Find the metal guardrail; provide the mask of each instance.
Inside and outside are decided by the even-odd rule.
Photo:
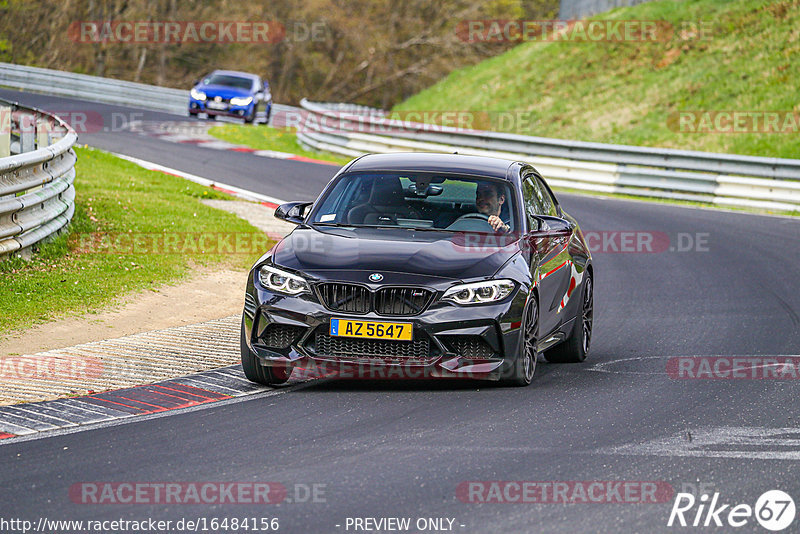
[[[298,133],[299,142],[309,147],[354,157],[365,153],[416,152],[457,152],[461,154],[486,155],[530,162],[555,186],[581,190],[704,202],[721,205],[750,207],[800,212],[800,160],[746,156],[583,142],[457,128],[387,119],[383,111],[345,104],[315,103],[303,99],[304,121]]]
[[[160,111],[183,116],[188,116],[189,90],[177,89],[56,70],[18,65],[0,62],[0,85],[21,90],[39,92],[56,96],[73,97],[82,100]],[[292,112],[298,108],[273,103],[272,114]]]
[[[793,211],[800,210],[800,160],[758,157],[583,142],[484,131],[468,130],[386,119],[384,111],[348,104],[313,103],[304,99],[301,109],[274,104],[272,116],[279,126],[283,120],[296,125],[298,115],[302,115],[298,136],[300,142],[312,148],[352,156],[370,152],[424,151],[488,155],[528,161],[536,166],[554,186],[583,190],[705,202],[717,204]],[[0,84],[21,89],[127,106],[132,106],[187,115],[188,91],[53,70],[0,63]],[[333,129],[326,126],[331,120],[337,125]]]
[[[188,115],[189,91],[150,85],[76,73],[4,63],[0,63],[0,85],[24,90],[41,92],[58,96],[75,97],[84,100],[137,107],[183,115]]]
[[[71,127],[57,117],[37,109],[25,107],[11,102],[0,101],[0,259],[14,253],[23,253],[39,242],[54,235],[66,227],[73,215],[75,194],[74,185],[76,156],[72,148],[77,140],[77,135]]]
[[[559,7],[559,18],[563,20],[569,20],[582,18],[607,11],[615,8],[631,6],[643,3],[650,0],[561,0]]]

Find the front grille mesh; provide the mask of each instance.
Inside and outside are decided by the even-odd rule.
[[[296,342],[306,329],[305,327],[272,323],[268,325],[260,337],[261,342],[267,347],[284,349]]]
[[[334,311],[354,313],[366,313],[370,311],[371,303],[371,297],[369,289],[363,286],[353,284],[333,283],[326,283],[319,286],[319,292],[325,306]]]
[[[397,288],[385,288],[378,291],[375,297],[375,311],[380,314],[387,315],[396,315],[400,316],[415,315],[421,312],[426,306],[432,295],[432,292],[421,288],[414,288],[401,287]]]
[[[465,336],[448,336],[445,343],[456,353],[464,357],[477,359],[482,358],[488,358],[497,356],[497,354],[480,336],[474,335],[469,335]]]
[[[318,356],[347,360],[400,360],[404,362],[426,363],[431,360],[430,349],[430,340],[426,335],[412,341],[399,341],[349,338],[332,336],[323,332],[317,332],[315,338],[315,351]]]

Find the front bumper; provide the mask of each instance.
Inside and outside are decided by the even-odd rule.
[[[203,101],[192,99],[190,99],[188,110],[190,114],[205,113],[209,115],[220,116],[226,116],[239,118],[243,118],[252,114],[255,103],[253,102],[244,106],[238,106],[228,103],[224,103],[225,108],[219,109],[212,109],[208,106],[209,100]]]
[[[499,303],[468,306],[462,306],[438,300],[450,283],[438,288],[424,286],[437,292],[425,310],[415,316],[388,316],[375,313],[351,314],[331,311],[323,305],[316,292],[298,297],[288,297],[265,289],[253,279],[255,271],[251,271],[247,287],[244,314],[244,335],[248,349],[266,366],[291,366],[304,370],[312,376],[328,376],[374,378],[402,378],[453,377],[497,380],[510,370],[519,351],[520,322],[528,291],[519,286],[512,295]],[[410,323],[413,327],[413,341],[373,340],[329,336],[331,318],[400,323]]]

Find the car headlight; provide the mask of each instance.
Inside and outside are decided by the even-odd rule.
[[[207,97],[205,93],[194,88],[192,88],[190,92],[190,96],[194,99],[196,100],[205,101]]]
[[[515,283],[510,280],[499,279],[458,285],[449,288],[444,294],[441,300],[448,300],[460,305],[466,305],[493,302],[502,300],[512,293],[515,287]]]
[[[253,96],[248,96],[250,97],[233,97],[230,101],[231,105],[238,106],[244,106],[249,105],[253,100]]]
[[[259,276],[261,284],[270,290],[291,295],[298,295],[305,292],[311,292],[307,282],[304,278],[268,265],[264,265],[259,270]]]

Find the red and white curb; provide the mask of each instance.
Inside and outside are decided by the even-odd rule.
[[[255,384],[246,379],[239,364],[149,384],[111,390],[86,396],[4,406],[0,406],[0,445],[50,434],[55,431],[72,432],[142,416],[155,417],[164,412],[196,409],[205,404],[227,401],[248,395],[278,393],[282,390]],[[122,154],[114,155],[147,169],[183,178],[245,200],[254,201],[273,209],[285,201]],[[130,345],[137,337],[160,334],[156,331],[77,347],[85,353],[89,345],[120,345],[125,339]],[[300,377],[291,379],[288,385],[296,385],[309,377]],[[128,359],[135,353],[135,348],[128,347],[125,351]],[[219,320],[197,325],[201,326],[226,321]],[[159,350],[165,348],[157,343],[152,348]],[[202,344],[203,350],[208,350],[207,341]]]
[[[232,366],[150,384],[78,397],[0,407],[0,445],[14,442],[18,438],[38,437],[39,433],[61,430],[83,430],[86,426],[189,408],[269,391],[278,391],[273,388],[258,385],[246,380],[240,365]]]
[[[206,132],[212,125],[191,121],[161,122],[153,124],[136,121],[131,124],[130,131],[157,138],[164,141],[185,144],[190,144],[205,148],[230,151],[251,154],[255,156],[297,161],[326,165],[341,166],[332,162],[307,157],[285,152],[255,149],[244,145],[239,145],[218,139]]]

